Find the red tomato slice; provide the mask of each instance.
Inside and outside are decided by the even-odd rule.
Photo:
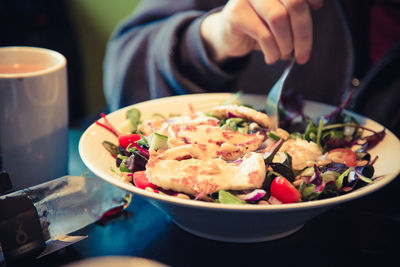
[[[292,203],[297,202],[300,198],[300,194],[293,184],[291,184],[286,178],[279,176],[272,181],[270,188],[271,195],[283,203]]]
[[[347,165],[349,167],[357,166],[356,165],[357,161],[355,152],[350,149],[344,148],[337,148],[328,152],[329,159],[333,161],[333,162],[340,163]]]
[[[129,135],[124,135],[119,137],[119,143],[122,148],[126,149],[128,146],[128,145],[136,142],[141,139],[140,135],[138,134],[127,134]]]
[[[145,173],[145,171],[137,171],[133,173],[133,181],[136,187],[143,189],[147,188],[145,187],[150,187],[154,189],[158,188],[159,187],[155,185],[151,183],[150,183]]]

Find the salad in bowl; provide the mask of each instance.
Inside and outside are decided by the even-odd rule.
[[[298,230],[306,222],[330,207],[371,193],[388,184],[399,173],[400,159],[400,142],[390,131],[374,121],[343,109],[344,105],[337,108],[310,101],[296,101],[296,105],[288,105],[283,98],[280,128],[272,128],[268,115],[263,112],[265,98],[257,95],[237,95],[226,93],[212,93],[176,96],[157,99],[136,104],[105,115],[86,130],[80,139],[79,150],[82,160],[94,174],[110,183],[147,200],[165,213],[181,228],[201,237],[224,241],[243,242],[265,241],[285,236]]]
[[[125,120],[119,125],[110,124],[103,113],[104,123],[96,121],[98,125],[113,133],[118,139],[117,143],[106,140],[102,144],[116,161],[113,171],[121,180],[142,189],[155,193],[202,201],[230,204],[276,204],[302,202],[338,196],[372,183],[378,177],[374,177],[374,164],[378,157],[372,158],[368,151],[379,143],[385,136],[385,128],[378,132],[363,126],[352,116],[343,112],[343,105],[330,114],[313,118],[306,117],[300,109],[294,114],[285,113],[285,120],[291,119],[291,124],[286,123],[288,129],[276,128],[267,114],[262,111],[240,104],[232,104],[232,99],[204,111],[197,111],[188,103],[188,114],[166,114],[154,113],[151,118],[142,120],[140,110],[136,108],[128,109],[125,114]],[[296,130],[288,130],[296,125]]]

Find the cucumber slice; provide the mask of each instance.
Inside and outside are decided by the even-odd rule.
[[[168,137],[164,135],[159,134],[155,132],[156,133],[153,133],[151,140],[150,148],[155,149],[153,150],[163,149],[167,149],[168,145]]]
[[[220,203],[227,204],[246,204],[246,202],[245,201],[238,198],[232,194],[224,190],[220,190],[218,193],[218,200]]]
[[[314,167],[308,167],[302,171],[300,175],[301,176],[306,176],[310,177],[314,175]]]

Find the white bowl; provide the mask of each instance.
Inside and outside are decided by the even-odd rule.
[[[102,145],[103,140],[107,140],[117,144],[117,138],[102,127],[92,124],[84,133],[80,139],[79,148],[80,155],[83,161],[90,170],[99,177],[112,184],[127,191],[144,197],[171,217],[178,226],[191,233],[209,239],[232,242],[254,242],[271,240],[286,236],[300,229],[303,224],[334,205],[355,199],[373,192],[383,187],[396,177],[400,170],[400,142],[394,134],[387,130],[384,140],[376,147],[370,151],[372,156],[379,155],[379,159],[375,164],[375,176],[384,176],[371,184],[347,194],[332,198],[307,202],[277,205],[232,205],[181,199],[175,197],[156,194],[137,188],[130,184],[124,183],[117,179],[110,169],[111,166],[115,166],[115,161]],[[213,93],[209,94],[197,94],[168,97],[144,102],[124,108],[107,115],[109,122],[114,125],[118,125],[124,120],[126,111],[133,107],[140,110],[144,119],[149,118],[155,113],[167,114],[172,113],[189,114],[189,104],[193,105],[194,111],[205,111],[229,98],[233,94],[225,93]],[[327,114],[335,107],[313,102],[305,101],[305,114],[312,116]],[[263,108],[265,97],[257,95],[243,95],[239,100],[245,104],[250,104],[257,108]],[[365,126],[378,131],[382,130],[383,126],[365,117],[352,113]]]

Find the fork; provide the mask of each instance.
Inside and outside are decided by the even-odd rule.
[[[287,77],[291,70],[294,64],[295,60],[294,57],[289,64],[284,70],[281,76],[278,80],[274,85],[268,94],[265,109],[267,114],[271,119],[273,123],[273,130],[275,130],[279,125],[279,103],[281,96],[282,91]]]

